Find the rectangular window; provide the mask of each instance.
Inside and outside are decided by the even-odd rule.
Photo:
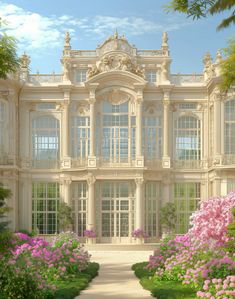
[[[75,81],[78,83],[80,83],[86,81],[86,77],[87,69],[79,69],[81,70],[77,70],[76,73]]]
[[[158,237],[159,235],[159,212],[160,204],[161,190],[161,186],[160,182],[159,182],[150,181],[146,183],[145,188],[145,230],[151,238],[152,237]]]
[[[180,103],[178,106],[179,109],[186,110],[196,110],[197,105],[194,103]]]
[[[183,234],[187,232],[189,228],[189,218],[193,212],[197,209],[198,203],[200,199],[201,195],[200,187],[200,183],[195,183],[191,182],[193,183],[175,183],[174,186],[174,202],[176,206],[177,217],[176,226],[176,233],[181,234]]]
[[[72,208],[73,214],[72,214],[74,222],[74,229],[78,236],[84,236],[84,230],[86,230],[87,213],[87,209],[88,193],[87,182],[73,182],[72,185]]]
[[[72,118],[71,125],[71,156],[74,158],[87,158],[89,154],[90,148],[90,117],[86,116],[77,116]]]
[[[56,104],[52,103],[41,103],[36,105],[38,111],[39,110],[52,110],[56,108]]]
[[[145,74],[146,80],[150,83],[156,83],[156,70],[146,70]]]
[[[59,201],[60,199],[59,184],[55,182],[34,182],[32,186],[32,229],[39,232],[41,234],[54,234],[58,232],[58,221],[57,216]]]
[[[232,192],[230,191],[235,191],[235,179],[229,179],[227,182],[227,193]]]

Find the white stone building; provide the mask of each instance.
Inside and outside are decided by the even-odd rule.
[[[22,65],[19,76],[0,81],[0,181],[13,191],[9,204],[13,208],[9,215],[12,229],[38,229],[41,234],[54,234],[57,230],[57,211],[59,201],[64,201],[73,207],[74,229],[81,236],[86,228],[96,230],[98,243],[128,243],[135,242],[131,236],[132,231],[139,227],[150,235],[150,241],[156,240],[161,233],[159,222],[159,210],[166,202],[173,201],[177,207],[177,232],[182,233],[188,229],[188,216],[195,210],[199,200],[216,195],[224,195],[235,186],[235,96],[231,93],[223,96],[219,90],[221,53],[217,51],[215,63],[207,53],[204,58],[204,70],[202,74],[170,74],[171,57],[169,53],[167,33],[163,33],[161,50],[139,50],[128,42],[125,37],[116,33],[92,51],[71,50],[69,34],[66,34],[62,59],[63,74],[29,74],[29,58],[25,53],[22,57]]]

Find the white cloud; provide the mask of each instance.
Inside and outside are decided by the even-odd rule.
[[[29,51],[39,51],[62,47],[64,34],[66,30],[70,31],[73,37],[77,31],[79,35],[85,34],[83,35],[98,39],[106,37],[117,28],[121,32],[130,36],[134,36],[159,32],[177,30],[190,23],[172,19],[165,19],[164,24],[151,21],[138,17],[117,17],[97,15],[96,16],[79,19],[69,15],[55,16],[44,16],[21,8],[15,5],[5,3],[0,0],[0,17],[7,21],[7,32],[18,39],[20,51],[26,49]]]

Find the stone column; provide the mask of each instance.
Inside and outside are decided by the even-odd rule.
[[[71,179],[67,178],[69,179],[65,179],[63,182],[64,196],[64,201],[67,205],[71,206],[71,193],[70,191],[71,181],[72,183]]]
[[[90,156],[93,157],[95,156],[95,115],[96,117],[95,110],[95,104],[96,100],[95,98],[91,98],[89,99],[90,109]]]
[[[216,91],[214,95],[214,164],[221,164],[221,141],[222,143],[221,136],[221,96],[219,91]]]
[[[137,157],[141,157],[142,155],[142,108],[143,98],[139,97],[141,98],[137,98],[137,102],[136,119],[136,153]]]
[[[69,115],[70,95],[70,91],[65,91],[64,94],[63,112],[62,123],[62,137],[60,143],[62,146],[62,150],[63,162],[62,164],[63,168],[70,168],[71,166],[71,159],[69,156],[69,146],[70,142],[69,133]]]
[[[136,111],[136,167],[143,167],[144,165],[144,159],[142,149],[142,120],[143,114],[142,116],[143,102],[143,91],[145,84],[139,83],[134,83],[134,84],[136,91],[136,107],[135,105]]]
[[[143,187],[144,179],[141,177],[135,179],[136,185],[136,211],[135,228],[138,229],[144,229],[144,215],[143,210],[144,206],[143,192]]]
[[[96,166],[96,152],[95,143],[96,145],[95,135],[96,115],[96,107],[95,103],[96,103],[95,91],[99,84],[97,83],[90,83],[89,85],[88,83],[89,94],[90,114],[90,153],[88,159],[88,167],[95,168]]]
[[[170,168],[170,164],[169,147],[169,111],[170,103],[169,96],[169,92],[164,92],[163,109],[164,107],[163,122],[163,153],[162,164],[163,168]]]
[[[95,226],[96,221],[95,212],[95,178],[93,175],[89,175],[87,179],[88,189],[88,196],[87,215],[87,229],[96,231],[95,230]]]
[[[214,179],[213,186],[214,187],[213,190],[213,196],[220,196],[221,194],[221,178],[218,176],[217,175]]]

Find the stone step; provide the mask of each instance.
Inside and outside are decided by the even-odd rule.
[[[137,244],[112,244],[101,243],[97,244],[84,244],[86,250],[91,251],[153,251],[159,248],[159,243],[155,243]]]

